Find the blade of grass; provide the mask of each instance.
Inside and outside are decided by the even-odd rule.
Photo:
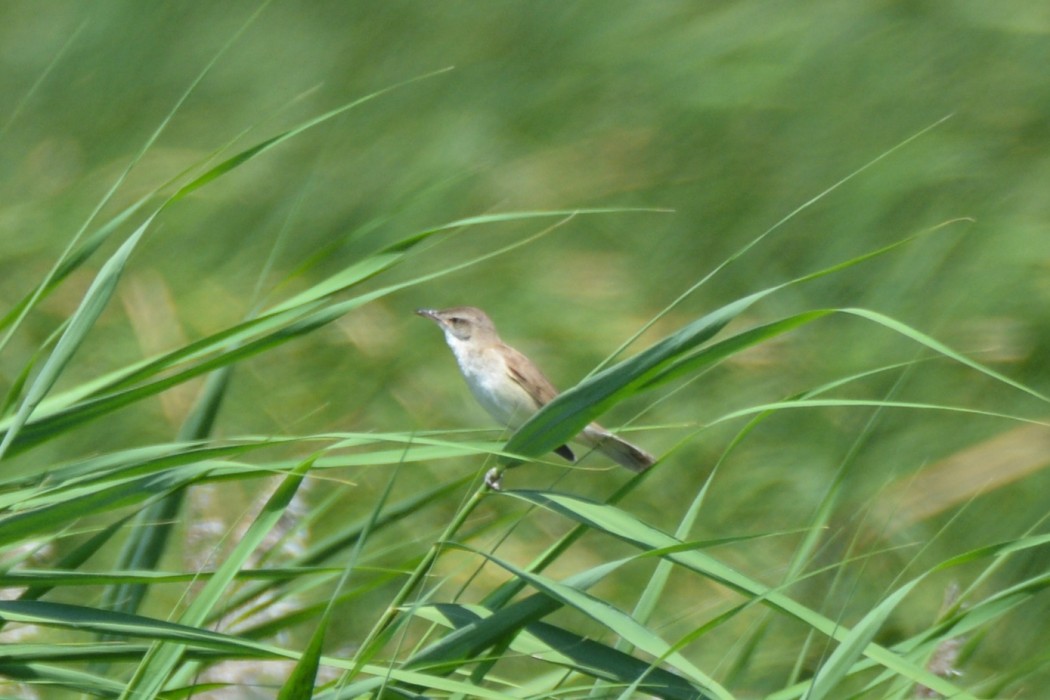
[[[308,459],[287,476],[268,501],[259,515],[216,572],[206,583],[180,618],[180,623],[192,627],[201,625],[218,604],[222,601],[226,590],[248,558],[260,545],[269,531],[276,526],[313,462]],[[172,676],[179,664],[185,649],[185,644],[160,642],[154,645],[139,665],[124,691],[123,698],[152,698],[157,696]]]
[[[265,314],[155,359],[141,362],[75,388],[42,404],[39,411],[31,411],[37,417],[25,425],[22,437],[15,443],[12,432],[22,428],[25,418],[0,421],[0,428],[6,428],[5,441],[24,450],[57,433],[157,393],[187,380],[258,353],[330,323],[363,304],[399,290],[449,273],[519,247],[552,230],[548,228],[530,237],[450,268],[325,307],[321,299],[333,290],[323,283],[315,289],[316,300],[304,298],[298,307]],[[84,399],[95,394],[161,373],[182,362],[204,357],[218,350],[223,354],[203,360],[197,366],[164,377],[150,385],[89,400]],[[382,270],[400,261],[411,246],[446,227],[439,227],[410,237],[385,249],[401,251],[386,258]],[[460,221],[459,225],[470,225],[530,215],[526,213],[482,216]],[[358,271],[376,273],[381,270],[366,266]],[[354,284],[363,282],[369,275],[356,277]]]
[[[117,568],[127,570],[154,570],[166,552],[172,532],[178,524],[185,493],[185,489],[177,489],[142,510],[137,515],[130,533],[122,548],[117,561]],[[184,423],[177,439],[181,442],[194,442],[202,440],[211,433],[218,411],[229,385],[230,369],[224,368],[209,377],[196,404]],[[128,613],[138,611],[148,590],[148,586],[141,584],[122,584],[109,587],[103,592],[102,605],[105,609]]]
[[[48,272],[29,300],[11,323],[11,326],[0,342],[0,353],[2,353],[30,310],[44,293],[52,286],[52,282],[62,269],[65,261],[76,247],[78,242],[90,227],[94,220],[123,184],[133,169],[142,159],[164,131],[184,103],[216,65],[229,48],[233,46],[240,37],[262,12],[271,0],[265,0],[220,48],[189,85],[129,163],[125,167],[71,239],[57,261]],[[3,456],[5,441],[0,446],[0,459]]]
[[[725,305],[690,323],[634,356],[588,377],[541,408],[513,434],[507,444],[507,451],[529,457],[545,454],[574,437],[588,424],[618,402],[645,389],[649,381],[658,381],[665,371],[680,373],[689,361],[689,355],[700,345],[710,339],[757,302],[783,289],[835,273],[891,252],[931,232],[923,231],[878,249],[784,283],[756,292]],[[710,362],[720,357],[714,354],[701,356],[696,362]],[[794,326],[786,322],[776,331],[781,332]],[[512,466],[520,461],[504,460],[505,465]],[[760,336],[753,336],[750,342],[757,342]],[[695,369],[695,363],[688,363],[689,367]]]
[[[840,179],[790,212],[729,256],[655,315],[619,346],[588,375],[585,379],[602,370],[655,324],[676,308],[690,296],[724,269],[756,247],[777,230],[801,213],[864,172],[921,137],[935,129],[955,115],[948,114],[901,141]]]
[[[897,606],[915,587],[923,579],[920,577],[903,586],[885,599],[863,617],[841,641],[839,645],[827,660],[818,670],[806,695],[807,700],[823,700],[841,696],[834,694],[839,685],[852,669]]]
[[[637,647],[654,656],[664,659],[711,697],[726,700],[732,700],[733,695],[684,657],[674,650],[660,637],[625,613],[597,598],[572,586],[541,575],[528,572],[494,556],[464,547],[468,551],[473,551],[526,581],[536,589],[585,614]],[[605,573],[621,566],[629,560],[621,560],[601,565],[594,568]]]
[[[621,510],[602,504],[563,494],[532,491],[507,491],[507,495],[541,506],[636,546],[644,550],[675,548],[683,543]],[[677,564],[750,597],[754,597],[788,615],[799,620],[829,637],[841,642],[850,631],[817,612],[737,571],[704,552],[670,550],[665,556]],[[973,696],[942,678],[936,676],[885,648],[873,643],[864,648],[864,655],[898,674],[952,697],[974,700]]]
[[[132,615],[102,610],[92,607],[45,601],[0,601],[0,616],[10,621],[46,626],[63,627],[102,633],[119,637],[141,637],[149,639],[163,640],[188,646],[257,655],[272,656],[275,650],[272,646],[258,643],[188,625],[164,621],[138,615]]]
[[[111,298],[129,257],[155,218],[166,209],[198,189],[282,143],[361,104],[400,87],[448,71],[442,70],[401,82],[343,105],[251,147],[220,163],[179,189],[151,214],[105,263],[71,318],[68,326],[28,390],[26,395],[8,426],[0,447],[0,461],[30,415],[51,389]],[[0,346],[0,351],[24,317],[24,310]],[[57,266],[39,288],[41,292],[48,287]],[[172,111],[161,125],[161,130],[173,116]],[[77,240],[95,214],[89,220],[73,240]],[[209,65],[207,71],[219,59],[217,55]],[[193,84],[203,79],[203,72]],[[105,198],[96,211],[106,202]]]
[[[325,628],[334,608],[335,601],[341,591],[345,589],[351,579],[351,575],[357,567],[363,554],[364,548],[370,536],[382,519],[383,514],[403,462],[400,462],[397,469],[392,472],[384,490],[376,501],[370,513],[354,541],[350,555],[342,574],[333,594],[329,599],[324,612],[321,626],[317,634],[323,635],[323,628]],[[337,685],[344,686],[352,678],[354,671],[350,671],[342,675]],[[406,450],[411,445],[410,441],[406,446]],[[315,667],[312,675],[316,675]]]
[[[704,700],[702,691],[681,677],[593,640],[578,636],[572,632],[548,623],[532,621],[524,625],[515,625],[498,634],[491,635],[494,641],[507,634],[514,636],[510,646],[517,653],[543,658],[550,663],[570,665],[576,672],[620,683],[640,682],[638,691],[670,700]],[[471,635],[464,635],[461,631],[484,629],[491,619],[503,615],[506,611],[494,612],[481,606],[467,605],[438,604],[419,608],[412,611],[419,617],[450,627],[454,631],[444,638],[462,645],[457,653],[448,648],[441,655],[421,654],[410,662],[410,668],[425,668],[431,672],[452,673],[488,644],[468,641]],[[560,602],[543,594],[535,594],[526,600],[542,601],[543,610],[535,620],[562,606]],[[566,584],[584,588],[577,583],[566,580]]]

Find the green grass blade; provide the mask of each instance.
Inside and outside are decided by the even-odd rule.
[[[79,544],[55,562],[54,569],[58,571],[76,569],[86,563],[90,558],[96,554],[126,525],[128,518],[119,518],[95,534],[84,542]],[[37,581],[26,589],[17,599],[22,600],[38,600],[52,590],[53,586],[42,585]],[[11,583],[12,586],[25,585],[25,583]]]
[[[555,598],[542,594],[534,594],[494,612],[487,608],[479,607],[485,614],[475,616],[468,622],[458,615],[462,609],[458,606],[422,606],[438,613],[450,615],[449,622],[456,621],[456,631],[412,656],[406,664],[406,668],[443,667],[458,659],[470,659],[501,640],[513,636],[530,623],[537,621],[561,607],[563,603]],[[564,584],[582,591],[589,589],[608,576],[610,572],[619,567],[620,563],[614,563],[574,574],[565,580]]]
[[[568,584],[556,581],[545,576],[528,572],[494,556],[478,553],[526,581],[535,588],[590,617],[641,650],[666,661],[712,697],[722,700],[731,700],[733,695],[679,653],[652,631],[615,607]],[[623,564],[624,560],[595,567],[604,573]]]
[[[737,334],[673,361],[645,380],[640,389],[647,390],[695,372],[736,354],[744,350],[775,338],[835,312],[832,308],[806,312],[786,317],[770,323],[760,325]]]
[[[327,610],[316,628],[305,650],[277,696],[277,700],[310,700],[314,695],[314,688],[322,654],[325,635],[329,624],[329,615]]]
[[[604,370],[563,393],[546,405],[519,429],[507,443],[506,452],[532,457],[547,453],[576,435],[584,427],[618,401],[657,374],[665,366],[712,337],[756,302],[773,292],[775,287],[748,296],[724,306],[689,324],[635,356]],[[517,462],[507,459],[509,465]]]
[[[127,207],[85,239],[81,245],[59,260],[53,274],[30,293],[24,297],[0,318],[0,330],[9,327],[34,304],[44,298],[77,269],[96,251],[150,199],[151,193]]]
[[[523,491],[508,491],[509,495],[546,508],[630,543],[646,551],[676,548],[684,543],[616,508],[568,495],[549,492]],[[803,622],[826,636],[841,642],[850,631],[789,597],[756,581],[703,552],[672,549],[664,556],[679,565],[740,592]],[[872,643],[863,650],[866,657],[905,677],[951,697],[973,700],[972,696],[948,681],[936,676],[887,649]]]
[[[241,152],[217,165],[181,188],[146,219],[105,264],[95,279],[38,376],[30,386],[25,398],[8,426],[0,447],[1,460],[30,415],[54,385],[62,371],[80,346],[96,320],[110,300],[130,255],[156,216],[169,206],[255,157],[308,130],[380,95],[413,82],[442,73],[449,69],[445,69],[399,83],[385,89],[377,91],[334,109]],[[51,283],[53,272],[39,287],[41,294]],[[28,308],[35,302],[35,297],[13,323],[16,327]],[[171,119],[170,113],[160,129]]]
[[[561,607],[561,603],[543,594],[537,594],[525,599],[544,603],[544,610],[526,624],[510,627],[503,633],[514,636],[510,646],[516,653],[544,658],[548,662],[572,667],[576,672],[623,684],[638,683],[639,691],[669,700],[701,700],[705,697],[702,691],[681,677],[605,645],[551,624],[536,621],[541,617]],[[454,629],[445,639],[466,640],[463,631],[484,629],[491,619],[504,615],[507,611],[494,612],[482,606],[440,604],[415,608],[413,614]],[[432,672],[443,670],[450,672],[502,637],[493,634],[490,643],[463,644],[458,653],[450,653],[437,657],[424,652],[412,661],[410,668],[426,668]]]
[[[8,681],[19,681],[37,690],[44,688],[60,688],[79,695],[88,694],[100,697],[113,697],[121,692],[122,684],[118,681],[93,673],[77,670],[68,666],[57,666],[39,663],[24,663],[0,662],[0,674]],[[15,696],[5,695],[5,699],[16,700]],[[33,697],[42,697],[40,694]]]
[[[535,219],[574,217],[578,215],[654,211],[646,209],[580,209],[572,210],[525,211],[480,215],[459,219],[415,233],[385,247],[366,259],[356,263],[267,310],[266,315],[276,314],[304,306],[355,286],[400,262],[418,245],[438,234],[484,225]]]
[[[644,390],[650,382],[659,382],[719,357],[718,352],[727,352],[735,348],[731,345],[724,346],[720,351],[700,356],[693,363],[689,355],[700,345],[713,337],[727,325],[760,300],[784,288],[823,277],[863,263],[907,245],[931,232],[927,231],[907,237],[883,247],[792,280],[754,293],[725,305],[676,331],[635,356],[590,376],[546,405],[517,430],[507,443],[507,451],[529,457],[542,455],[565,443],[591,422],[620,400]],[[815,311],[812,318],[805,314],[785,319],[782,325],[762,329],[740,339],[750,343],[761,341],[763,332],[776,334],[820,317],[823,311]],[[505,460],[508,465],[517,464],[518,460]]]
[[[9,425],[0,446],[0,461],[32,412],[54,385],[108,303],[130,255],[153,219],[151,215],[125,242],[104,265],[89,288],[54,349],[29,387],[25,396]]]
[[[866,309],[854,308],[840,309],[844,313],[867,319],[884,326],[944,356],[1036,398],[1043,402],[1050,402],[1050,398],[1039,392],[983,365],[953,350],[944,344],[908,325],[880,313]]]
[[[922,576],[897,590],[865,615],[841,641],[839,645],[827,660],[818,670],[806,695],[807,700],[822,700],[839,697],[836,693],[838,686],[853,668],[856,662],[862,658],[865,650],[885,623],[895,608],[914,588],[922,580]]]
[[[285,479],[268,501],[259,515],[216,572],[207,582],[180,618],[182,624],[193,627],[200,626],[222,600],[229,585],[251,555],[262,542],[266,535],[279,521],[312,464],[307,460]],[[162,643],[154,646],[143,660],[123,694],[128,697],[155,697],[169,680],[180,661],[185,648],[183,644],[167,644]]]
[[[381,96],[411,84],[449,72],[453,68],[448,67],[407,79],[371,93],[335,108],[248,148],[221,162],[179,189],[169,201],[175,202],[262,154],[289,140],[346,112]]]
[[[42,601],[0,601],[0,616],[10,621],[53,627],[62,627],[124,637],[137,637],[165,641],[202,648],[270,656],[274,654],[274,647],[192,626],[164,621],[138,615],[132,615],[101,610],[93,607]]]
[[[17,440],[10,437],[14,420],[0,421],[0,429],[6,428],[9,434],[4,437],[19,451],[32,447],[61,431],[65,431],[195,377],[246,358],[313,331],[336,320],[357,307],[398,290],[452,272],[447,270],[380,289],[352,299],[324,306],[323,298],[360,282],[400,261],[411,247],[431,233],[449,228],[515,219],[549,216],[547,212],[519,212],[472,217],[414,235],[384,249],[375,262],[352,266],[355,272],[339,278],[340,287],[329,282],[322,282],[310,291],[296,297],[298,305],[286,308],[282,305],[260,316],[156,358],[127,367],[63,393],[42,404],[27,425],[22,426]],[[460,269],[519,246],[525,242],[518,242],[461,264],[454,269]],[[146,379],[167,371],[163,378],[128,391],[114,392],[115,388]],[[170,373],[171,368],[195,360],[197,364],[180,372]],[[619,210],[582,210],[582,213],[618,211]],[[86,398],[101,394],[95,399]]]
[[[111,486],[89,491],[82,495],[56,499],[52,504],[14,513],[0,519],[0,545],[13,544],[34,536],[54,533],[59,524],[72,523],[81,518],[107,513],[119,508],[136,505],[144,501],[162,496],[182,487],[197,477],[197,472],[177,469],[122,482]]]
[[[136,517],[131,532],[119,555],[117,567],[124,570],[154,570],[166,552],[172,532],[177,526],[185,495],[184,490],[178,489],[144,509]],[[180,441],[201,441],[210,434],[229,383],[230,368],[224,368],[210,377],[193,409],[183,424],[178,437]],[[103,608],[124,612],[137,612],[149,588],[142,584],[122,584],[108,588],[103,595]]]

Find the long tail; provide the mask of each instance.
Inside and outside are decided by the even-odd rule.
[[[612,434],[597,424],[590,424],[577,438],[580,442],[589,445],[619,464],[634,472],[643,472],[655,463],[655,458],[644,450]]]

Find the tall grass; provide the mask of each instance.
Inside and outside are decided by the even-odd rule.
[[[916,233],[774,284],[761,284],[698,315],[672,305],[656,316],[645,348],[621,360],[616,352],[511,436],[478,435],[409,423],[346,431],[226,434],[219,427],[231,412],[254,408],[232,402],[241,373],[290,344],[303,342],[389,298],[521,251],[543,237],[597,218],[666,216],[659,208],[614,207],[482,213],[411,231],[322,276],[323,265],[273,285],[259,268],[264,293],[246,316],[153,355],[118,363],[99,376],[83,377],[76,365],[135,267],[137,248],[161,226],[178,227],[175,210],[200,206],[198,198],[321,125],[349,128],[360,105],[420,86],[416,78],[367,95],[189,170],[108,217],[101,215],[209,69],[209,64],[121,172],[36,286],[4,310],[1,349],[18,376],[9,377],[0,428],[0,547],[7,598],[0,603],[6,694],[21,697],[216,698],[521,697],[808,698],[1018,697],[1049,659],[1041,649],[991,668],[1013,646],[1003,639],[1048,586],[1045,511],[1007,538],[960,550],[953,543],[953,520],[970,516],[988,481],[963,485],[933,519],[914,513],[907,490],[952,457],[898,480],[848,480],[865,454],[877,452],[887,415],[952,431],[974,416],[1009,427],[1035,426],[1015,442],[1029,444],[1046,430],[1044,394],[937,340],[936,334],[871,308],[797,306],[797,288],[850,276],[873,261],[908,255],[927,238],[952,234],[952,225]],[[779,352],[790,337],[830,324],[850,325],[861,340],[892,335],[913,354],[854,367],[788,395],[716,407],[703,420],[672,399],[701,385],[712,372],[763,352]],[[767,473],[749,446],[768,426],[790,425],[783,441],[791,447],[823,441],[821,423],[791,421],[799,413],[824,415],[849,427],[850,447],[823,480],[803,487],[818,492],[808,519],[787,524],[735,515],[715,535],[697,523],[727,492],[717,484],[725,470],[755,468],[756,489]],[[642,410],[625,428],[661,454],[654,469],[638,476],[586,474],[617,485],[599,498],[558,478],[542,487],[522,487],[537,463],[562,468],[548,454],[589,422],[623,404]],[[122,417],[188,386],[196,399],[169,440],[151,441],[114,429]],[[931,367],[948,368],[986,388],[983,395],[907,392],[908,384]],[[68,289],[79,300],[37,348],[15,342],[31,322],[48,323],[47,299]],[[480,476],[492,466],[507,470],[505,492],[488,490]],[[897,532],[918,521],[929,523],[928,542],[903,541]],[[717,271],[765,243],[768,232],[710,267]],[[470,235],[511,226],[512,240]],[[849,177],[863,177],[896,147]],[[435,480],[434,463],[455,465]],[[835,196],[834,186],[806,204]]]

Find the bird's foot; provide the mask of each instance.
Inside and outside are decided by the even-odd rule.
[[[492,467],[486,474],[484,478],[485,484],[491,489],[495,491],[502,491],[502,471],[496,467]]]

